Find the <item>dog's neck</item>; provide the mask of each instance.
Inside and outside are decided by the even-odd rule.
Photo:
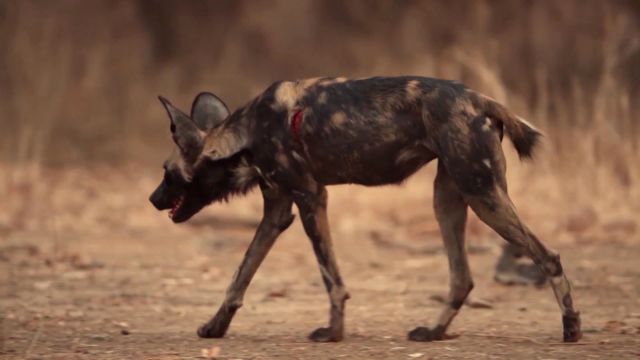
[[[236,167],[231,170],[233,174],[232,183],[232,187],[234,188],[234,192],[239,193],[245,193],[258,184],[260,174],[258,170],[250,161],[247,156],[243,155],[239,161]]]

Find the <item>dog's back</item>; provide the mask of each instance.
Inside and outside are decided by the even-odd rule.
[[[412,76],[402,77],[378,77],[355,80],[340,78],[325,78],[276,83],[265,92],[266,96],[263,101],[273,101],[273,109],[286,112],[288,131],[279,132],[293,139],[292,146],[298,148],[297,154],[306,160],[315,179],[326,185],[344,183],[354,183],[366,185],[378,185],[401,182],[422,166],[439,155],[445,145],[440,142],[458,141],[462,147],[468,141],[472,120],[479,115],[487,115],[494,119],[501,132],[503,124],[507,126],[507,132],[514,127],[519,128],[518,120],[509,121],[515,117],[491,99],[468,89],[460,83],[439,79]],[[525,142],[533,142],[538,133],[530,126],[531,131]]]

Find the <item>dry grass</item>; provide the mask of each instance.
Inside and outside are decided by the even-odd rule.
[[[640,126],[636,117],[640,92],[640,9],[634,1],[473,1],[442,1],[374,2],[364,0],[340,1],[143,1],[84,1],[65,0],[49,2],[1,0],[0,5],[0,48],[7,50],[0,58],[0,106],[2,113],[0,192],[4,202],[0,225],[7,229],[54,228],[111,229],[125,220],[145,222],[144,216],[130,217],[143,207],[169,143],[164,115],[154,96],[161,93],[185,107],[197,91],[214,90],[234,107],[243,103],[276,79],[325,75],[368,76],[382,74],[414,74],[459,79],[505,103],[543,129],[547,135],[544,150],[538,154],[535,166],[509,164],[515,197],[547,200],[523,203],[524,211],[534,212],[551,207],[590,209],[602,217],[637,213],[640,196]]]

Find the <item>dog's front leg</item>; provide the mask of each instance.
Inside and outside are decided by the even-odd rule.
[[[349,297],[341,278],[333,251],[327,215],[327,190],[323,187],[317,184],[313,191],[294,192],[294,200],[299,208],[304,228],[311,241],[330,300],[330,319],[328,328],[318,328],[308,336],[312,341],[323,342],[340,341],[343,337],[344,322],[343,324],[345,302]]]
[[[250,282],[261,263],[271,248],[280,233],[289,227],[294,218],[291,212],[292,202],[291,197],[277,190],[263,187],[262,191],[264,200],[264,211],[263,218],[258,227],[254,238],[246,252],[242,262],[226,292],[225,300],[218,311],[212,319],[198,329],[198,336],[205,338],[216,338],[224,336],[237,309],[242,306],[244,294]]]

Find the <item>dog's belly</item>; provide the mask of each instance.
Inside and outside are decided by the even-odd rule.
[[[420,153],[413,149],[408,149],[397,152],[381,152],[376,149],[367,149],[362,153],[348,152],[329,158],[324,158],[320,161],[314,163],[312,170],[315,179],[324,185],[343,184],[351,183],[371,186],[400,183],[436,156],[427,151]]]
[[[324,122],[311,123],[302,139],[314,179],[326,185],[352,183],[370,186],[399,183],[437,156],[428,148],[424,127],[418,118],[405,116],[384,121],[346,121],[338,126]]]

